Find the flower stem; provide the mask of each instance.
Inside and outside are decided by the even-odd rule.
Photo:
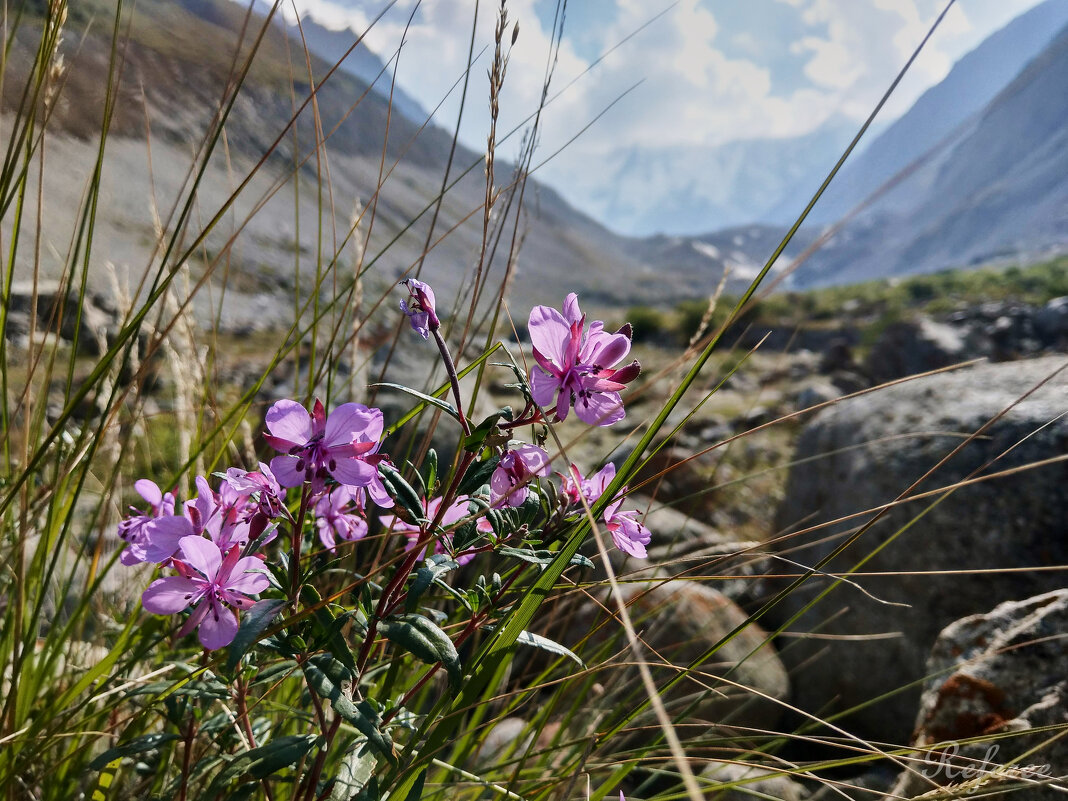
[[[470,426],[463,410],[459,382],[455,365],[447,345],[440,333],[439,328],[431,326],[430,332],[433,336],[443,360],[450,383],[452,387],[459,422],[466,436],[470,436],[471,432]]]
[[[293,526],[291,541],[291,556],[290,567],[291,589],[291,599],[294,604],[298,602],[302,577],[300,568],[301,548],[304,521],[309,503],[309,486],[306,482],[302,487],[302,493],[297,518]]]

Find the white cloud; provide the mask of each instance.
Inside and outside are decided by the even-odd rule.
[[[768,66],[754,60],[760,49],[727,45],[752,34],[726,29],[712,0],[683,0],[672,6],[668,0],[617,0],[610,18],[586,19],[581,57],[567,37],[556,55],[551,93],[558,91],[590,67],[590,48],[609,54],[551,104],[542,117],[541,157],[559,148],[613,102],[604,118],[545,169],[544,176],[566,192],[569,185],[597,183],[602,166],[633,148],[716,145],[735,139],[796,136],[812,131],[834,113],[860,120],[867,115],[930,27],[946,0],[777,0],[762,12],[799,15],[806,32],[794,41],[774,42],[781,50],[803,56],[803,81],[797,90],[776,92]],[[423,2],[407,34],[397,77],[401,86],[429,109],[435,107],[461,74],[466,64],[474,1]],[[956,59],[994,29],[1039,0],[970,0],[966,10],[958,1],[892,100],[885,119],[903,112],[923,90],[943,77]],[[501,132],[520,124],[537,106],[548,61],[553,58],[552,37],[537,12],[546,0],[508,0],[509,18],[520,21],[520,36],[512,52],[501,107]],[[496,3],[481,3],[476,51],[490,47],[474,67],[462,138],[471,148],[483,148],[488,126],[486,88]],[[295,0],[298,7],[329,27],[364,29],[381,5],[375,0]],[[368,33],[368,46],[387,60],[399,46],[414,0],[404,0]],[[450,127],[457,116],[457,97],[444,104],[437,122]],[[502,154],[514,157],[518,145],[507,143]],[[639,31],[650,19],[666,9],[666,13]]]

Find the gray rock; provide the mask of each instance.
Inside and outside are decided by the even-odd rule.
[[[18,281],[11,284],[8,305],[11,316],[7,335],[17,340],[20,345],[30,344],[26,339],[29,333],[31,312],[36,311],[35,344],[39,344],[51,334],[72,342],[77,338],[79,351],[87,355],[99,356],[117,330],[118,316],[102,309],[88,296],[79,301],[75,294],[69,293],[64,297],[58,281],[39,281],[35,289],[32,281]]]
[[[834,580],[827,574],[852,570],[866,556],[863,571],[885,574],[856,580],[861,588],[843,583],[789,626],[794,632],[818,632],[817,637],[794,640],[782,655],[793,669],[794,701],[809,712],[844,710],[899,689],[901,694],[855,712],[849,719],[859,732],[884,741],[906,741],[920,687],[906,688],[923,677],[928,650],[943,627],[961,617],[988,609],[993,604],[1063,587],[1064,573],[1028,569],[1068,564],[1068,494],[1064,490],[1068,468],[1061,462],[957,489],[932,506],[934,498],[897,506],[804,585],[772,611],[769,620],[778,626],[799,613]],[[851,532],[874,515],[869,511],[893,500],[995,415],[1005,414],[918,487],[918,491],[938,490],[978,472],[993,473],[1064,455],[1068,441],[1068,371],[1064,370],[1013,407],[1020,397],[1068,363],[1062,356],[977,367],[906,383],[835,405],[819,414],[802,432],[776,525],[779,531],[813,529],[781,540],[782,556],[811,567],[833,553]],[[768,592],[786,585],[768,581]]]
[[[1036,333],[1047,346],[1062,346],[1068,342],[1068,296],[1052,299],[1035,312],[1033,321]]]
[[[866,363],[866,371],[877,384],[943,367],[969,359],[965,338],[958,328],[926,318],[913,322],[902,322],[891,324],[873,346]]]
[[[789,689],[789,678],[773,646],[764,644],[768,635],[758,625],[749,625],[723,646],[690,678],[661,696],[670,716],[685,714],[685,722],[691,726],[714,725],[772,728],[780,717],[781,709],[774,699],[785,699]],[[690,665],[746,620],[746,614],[721,592],[695,581],[672,580],[667,582],[643,581],[624,584],[620,588],[636,631],[649,650],[645,652],[654,681],[661,685],[677,675],[677,666]],[[609,709],[625,708],[646,698],[638,670],[629,656],[619,668],[605,670],[605,693],[598,703]],[[618,615],[614,599],[601,596],[599,605],[588,605],[577,614],[571,632],[585,634],[601,626],[610,631],[619,631],[619,624],[608,618]],[[640,733],[642,725],[657,725],[651,713],[638,718],[633,724]],[[625,646],[621,639],[608,646],[607,653],[613,653]],[[717,681],[715,676],[730,676],[726,682]]]
[[[1068,789],[1068,743],[1053,730],[1034,731],[1043,727],[1066,727],[1068,716],[1068,590],[1058,590],[1022,601],[1001,603],[989,613],[966,617],[948,626],[936,640],[929,660],[913,743],[920,746],[991,735],[992,740],[928,751],[920,770],[901,774],[892,795],[909,798],[946,784],[969,782],[985,794],[1000,784],[1029,786],[1022,797],[1032,801],[1063,798]],[[1059,788],[1047,784],[1048,779],[1058,779]]]
[[[748,600],[757,577],[767,571],[768,559],[762,543],[737,540],[698,520],[670,507],[655,505],[644,515],[643,522],[653,535],[646,560],[638,560],[612,548],[609,553],[614,569],[628,580],[678,577],[707,577],[708,583],[738,604]],[[650,504],[638,495],[630,500],[635,508],[644,509]]]
[[[821,379],[810,382],[798,391],[795,397],[794,405],[797,410],[804,410],[833,401],[841,397],[841,393],[833,384],[826,380]]]

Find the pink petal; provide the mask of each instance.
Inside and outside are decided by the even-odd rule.
[[[238,630],[238,622],[235,614],[230,610],[221,604],[213,603],[208,613],[200,624],[198,631],[198,639],[206,649],[213,650],[227,646],[232,642]]]
[[[610,368],[626,357],[630,350],[631,340],[620,334],[607,334],[601,333],[595,337],[591,336],[583,348],[581,361],[587,364],[592,364],[604,368]]]
[[[176,516],[167,516],[153,519],[144,526],[145,541],[143,547],[144,561],[159,563],[164,561],[174,555],[179,548],[182,539],[195,534],[192,523],[187,518]]]
[[[637,511],[628,511],[615,516],[615,522],[609,525],[615,545],[620,550],[632,556],[639,558],[647,558],[646,546],[651,540],[651,535],[647,528],[631,518],[636,515]]]
[[[382,481],[376,474],[374,480],[369,483],[366,488],[372,500],[379,506],[385,508],[391,508],[394,504],[394,500],[388,494]]]
[[[355,487],[368,486],[377,476],[377,468],[361,460],[353,458],[344,458],[336,461],[332,466],[328,466],[328,471],[339,483]]]
[[[531,393],[535,403],[544,408],[548,408],[552,405],[555,394],[560,387],[560,383],[558,379],[543,372],[538,367],[532,367],[530,377],[530,385]]]
[[[312,438],[313,430],[311,416],[303,406],[295,401],[286,399],[276,402],[268,411],[265,417],[265,422],[268,429],[275,438],[290,443],[290,447],[305,444]],[[272,447],[278,447],[272,442]],[[287,447],[280,450],[288,450]]]
[[[468,515],[468,496],[460,496],[454,502],[445,512],[442,517],[441,526],[449,526],[457,522]]]
[[[272,459],[270,467],[280,485],[286,487],[299,487],[305,482],[305,471],[297,471],[296,467],[300,459],[295,456],[281,455]]]
[[[331,551],[335,550],[336,542],[334,535],[334,530],[328,521],[321,518],[316,520],[316,524],[320,540],[325,548]]]
[[[528,472],[537,476],[547,476],[550,472],[550,460],[548,454],[542,449],[530,444],[524,444],[516,448],[515,452]]]
[[[151,584],[142,594],[142,605],[146,610],[155,614],[166,615],[171,615],[182,611],[195,602],[203,591],[203,586],[190,579],[179,576],[172,576],[158,579]]]
[[[382,414],[378,409],[372,410],[362,404],[354,403],[345,403],[334,409],[327,418],[323,442],[327,447],[350,444],[363,434],[362,439],[378,439],[378,437],[369,433],[377,427],[377,435],[381,434]],[[377,412],[377,416],[372,412]]]
[[[184,561],[199,572],[210,581],[214,582],[222,565],[222,555],[218,546],[210,540],[199,536],[188,536],[181,539],[180,546]]]
[[[163,494],[157,485],[149,479],[140,479],[134,483],[135,490],[140,494],[142,498],[154,508],[158,507],[162,504],[163,498]]]
[[[569,293],[565,299],[562,309],[564,318],[570,323],[581,322],[583,316],[578,304],[577,295],[574,293]]]
[[[571,327],[562,315],[557,310],[544,306],[535,306],[531,311],[528,322],[528,332],[533,347],[547,358],[558,366],[563,366],[565,349],[571,338]]]
[[[263,592],[270,586],[270,580],[267,574],[267,570],[262,560],[255,557],[244,557],[239,559],[231,572],[231,576],[227,582],[225,589],[251,595]]]
[[[503,468],[498,466],[491,475],[490,480],[490,485],[491,491],[495,497],[504,497],[514,490],[512,480],[507,471]]]
[[[594,392],[576,399],[575,410],[580,419],[590,425],[607,426],[622,420],[626,415],[621,399],[617,393],[604,393]]]

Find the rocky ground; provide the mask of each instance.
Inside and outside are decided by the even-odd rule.
[[[842,774],[852,797],[917,796],[940,784],[970,780],[988,792],[1021,784],[1027,798],[1057,797],[1048,777],[1068,774],[1068,756],[1056,736],[1068,723],[1064,677],[1068,654],[1064,622],[1068,459],[1068,298],[1035,303],[1004,301],[891,321],[870,334],[848,320],[766,338],[757,325],[738,335],[709,363],[689,403],[667,421],[673,435],[631,484],[654,537],[648,561],[614,558],[643,641],[667,663],[684,664],[706,652],[808,567],[817,571],[708,663],[693,682],[680,684],[666,700],[701,737],[748,737],[753,730],[789,731],[808,715],[839,715],[835,723],[868,740],[913,745],[916,757]],[[622,461],[642,427],[655,416],[687,365],[680,348],[640,336],[634,347],[646,370],[628,398],[628,419],[610,431],[567,423],[558,427],[568,458],[588,472],[604,460]],[[424,390],[436,386],[432,351],[416,338],[389,356],[387,330],[368,331],[358,362],[334,364],[336,375],[395,419],[412,404],[401,392],[365,388],[389,361],[386,378]],[[213,367],[220,393],[242,390],[260,380],[277,345],[269,332],[227,342]],[[85,302],[80,317],[69,303],[58,329],[62,348],[77,339],[88,366],[119,328],[118,314],[103,303]],[[785,800],[829,791],[779,776],[735,775],[738,768],[710,753],[705,775],[713,780],[750,780],[746,786]],[[260,391],[261,407],[305,382],[309,351],[303,349],[270,372]],[[553,634],[570,646],[611,617],[607,597],[596,604],[564,609],[570,623]],[[494,366],[487,374],[479,415],[518,401],[509,370]],[[10,346],[26,348],[31,292],[14,286],[9,311]],[[172,419],[173,376],[161,367],[147,399],[161,423]],[[621,672],[596,701],[605,707],[625,703],[639,678]],[[992,755],[987,744],[929,750],[943,740],[1004,735]],[[46,318],[57,306],[55,288],[39,286],[37,314]],[[880,384],[974,360],[978,363],[879,389]],[[443,428],[434,436],[439,448],[448,449],[453,433]],[[765,644],[768,632],[785,629],[774,645]],[[827,755],[801,748],[795,756]],[[904,491],[920,499],[896,502]]]

